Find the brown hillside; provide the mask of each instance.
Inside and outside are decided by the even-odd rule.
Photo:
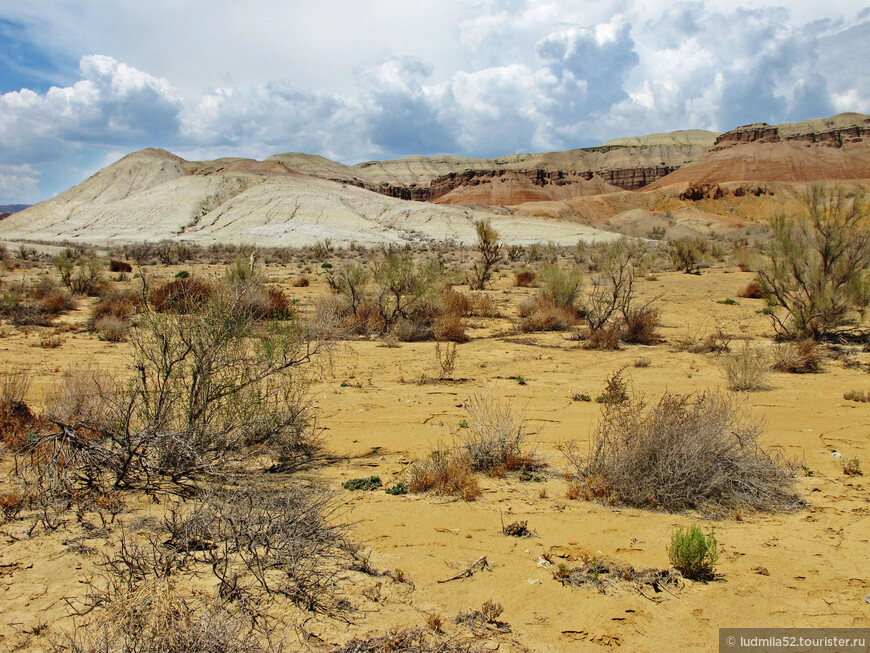
[[[645,190],[653,190],[674,184],[699,183],[718,183],[740,181],[773,182],[801,182],[870,179],[870,116],[850,113],[824,119],[773,126],[761,123],[741,127],[720,136],[711,150],[702,155],[694,162],[679,169],[647,186]]]

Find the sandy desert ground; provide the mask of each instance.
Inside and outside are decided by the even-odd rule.
[[[821,374],[770,373],[768,390],[739,394],[752,414],[767,422],[763,445],[777,448],[813,475],[798,474],[797,487],[807,505],[796,512],[771,514],[740,512],[718,518],[615,507],[566,497],[566,460],[559,448],[572,440],[585,448],[600,417],[600,404],[575,399],[599,394],[607,377],[624,366],[634,390],[654,400],[666,392],[691,393],[724,387],[721,355],[678,352],[677,342],[721,331],[762,349],[771,347],[773,332],[761,300],[736,297],[753,275],[721,262],[698,276],[665,270],[639,285],[641,298],[659,296],[662,343],[650,346],[622,345],[619,351],[587,351],[567,333],[517,333],[514,327],[518,304],[536,289],[513,287],[513,273],[503,269],[489,295],[500,317],[467,319],[469,342],[460,344],[452,380],[420,380],[438,375],[433,342],[402,343],[392,348],[374,338],[345,341],[317,365],[309,396],[322,430],[328,462],[318,469],[273,480],[278,483],[309,481],[333,490],[353,538],[371,551],[371,566],[393,572],[393,580],[348,572],[343,588],[357,609],[348,623],[319,616],[306,622],[309,641],[292,640],[293,647],[319,649],[390,629],[424,626],[428,614],[442,616],[450,633],[453,616],[491,600],[502,604],[509,632],[487,632],[474,643],[487,651],[716,650],[719,627],[858,627],[870,620],[870,547],[870,490],[863,476],[846,476],[833,451],[870,461],[870,404],[844,400],[844,391],[870,391],[870,354],[855,347],[844,356],[826,358]],[[58,531],[27,536],[28,520],[13,520],[0,529],[0,650],[47,650],[75,625],[66,599],[80,596],[100,556],[82,554],[72,543],[101,547],[72,518]],[[466,415],[464,404],[477,394],[500,400],[527,419],[528,437],[548,466],[532,482],[513,475],[480,478],[483,493],[476,501],[412,494],[391,497],[382,490],[353,492],[341,488],[347,479],[377,475],[387,484],[401,478],[404,468],[440,444],[453,442]],[[668,568],[666,549],[673,528],[695,523],[715,530],[721,553],[715,582],[686,582],[682,590],[645,596],[626,583],[601,592],[591,588],[563,586],[553,576],[555,565],[589,555],[647,567]],[[70,328],[2,326],[0,371],[28,369],[34,378],[27,399],[33,407],[64,370],[91,365],[122,370],[129,368],[129,344],[102,341],[85,327],[91,299],[57,322]],[[269,279],[298,301],[303,311],[328,289],[319,277],[306,289],[291,285],[299,270],[275,264],[264,269]],[[118,520],[128,523],[147,514],[159,516],[165,506],[139,497]],[[502,534],[502,524],[526,519],[534,537],[516,538]],[[483,555],[490,566],[465,578],[443,583]],[[38,346],[44,334],[59,332],[62,345],[49,349]],[[221,267],[199,267],[196,274],[220,273]],[[12,458],[3,454],[3,474],[11,472]],[[182,268],[168,267],[158,271],[167,278]]]

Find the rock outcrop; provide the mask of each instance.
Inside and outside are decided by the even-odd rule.
[[[696,160],[653,182],[645,188],[653,190],[675,184],[742,182],[805,182],[870,179],[870,116],[848,112],[829,118],[777,125],[759,123],[740,127],[719,136],[710,150],[700,155]]]

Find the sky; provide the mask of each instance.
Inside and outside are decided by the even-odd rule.
[[[485,157],[592,146],[614,138],[685,129],[724,131],[753,122],[781,123],[824,117],[847,111],[870,113],[870,6],[854,0],[697,0],[443,0],[421,3],[393,0],[37,0],[0,0],[0,204],[37,202],[59,193],[134,150],[160,146],[192,161],[235,155],[260,159],[279,152],[308,152],[346,163],[419,155],[448,154]]]

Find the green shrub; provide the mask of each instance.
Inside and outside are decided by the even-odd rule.
[[[687,578],[695,580],[709,580],[714,578],[714,567],[718,559],[718,547],[713,530],[706,536],[696,524],[688,528],[679,527],[673,532],[668,550],[668,556],[671,564]]]
[[[341,486],[345,489],[353,491],[357,490],[370,491],[382,487],[382,482],[379,476],[373,476],[362,478],[350,479],[344,482]]]

